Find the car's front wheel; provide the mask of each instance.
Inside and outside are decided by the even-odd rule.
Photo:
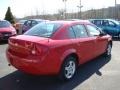
[[[119,32],[118,37],[120,40],[120,34]]]
[[[67,57],[69,58],[66,58],[61,68],[60,74],[59,77],[62,81],[68,80],[72,79],[76,71],[77,63],[76,62],[76,58],[71,56]]]
[[[107,56],[111,56],[112,45],[109,43],[106,50],[105,55]]]

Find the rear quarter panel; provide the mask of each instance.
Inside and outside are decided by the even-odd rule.
[[[76,53],[76,51],[73,47],[73,44],[71,40],[67,39],[63,40],[51,40],[50,43],[50,47],[49,45],[50,49],[50,52],[48,57],[50,58],[48,59],[52,61],[51,66],[52,69],[54,69],[54,71],[59,71],[63,62],[67,56],[73,53]]]

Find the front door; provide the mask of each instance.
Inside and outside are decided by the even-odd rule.
[[[74,45],[74,49],[75,47],[77,51],[77,53],[79,56],[80,63],[82,64],[93,58],[94,52],[93,54],[94,50],[94,42],[95,44],[94,38],[89,38],[88,35],[86,28],[85,29],[84,25],[79,25],[81,24],[72,26],[74,32],[75,32],[76,37],[77,38],[72,41]]]
[[[114,36],[118,34],[118,30],[117,26],[114,22],[106,20],[103,20],[102,24],[103,26],[102,27],[105,32],[110,35]]]
[[[107,42],[107,38],[104,36],[100,36],[100,31],[96,26],[90,25],[86,25],[87,29],[89,33],[89,38],[93,38],[94,42],[94,57],[98,56],[103,53],[104,53],[104,52],[106,48]]]

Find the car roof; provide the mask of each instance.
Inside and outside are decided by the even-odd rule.
[[[80,21],[82,19],[66,19],[66,21]]]
[[[74,21],[70,20],[72,21],[68,20],[69,21],[65,20],[59,20],[55,21],[49,21],[50,23],[54,23],[67,24],[74,24],[78,23],[83,24],[90,24],[92,23],[88,20],[84,20]]]
[[[21,21],[28,21],[24,19],[20,19],[22,20],[18,20]]]
[[[116,20],[114,19],[88,19],[91,20]]]
[[[44,21],[44,19],[27,19],[30,20],[40,21]]]

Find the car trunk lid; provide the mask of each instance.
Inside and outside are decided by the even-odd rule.
[[[26,57],[30,54],[32,53],[30,52],[34,49],[37,49],[35,48],[39,46],[43,44],[41,43],[47,43],[48,42],[48,38],[39,37],[35,36],[20,35],[19,36],[11,37],[9,40],[9,50],[15,55],[19,56]]]

